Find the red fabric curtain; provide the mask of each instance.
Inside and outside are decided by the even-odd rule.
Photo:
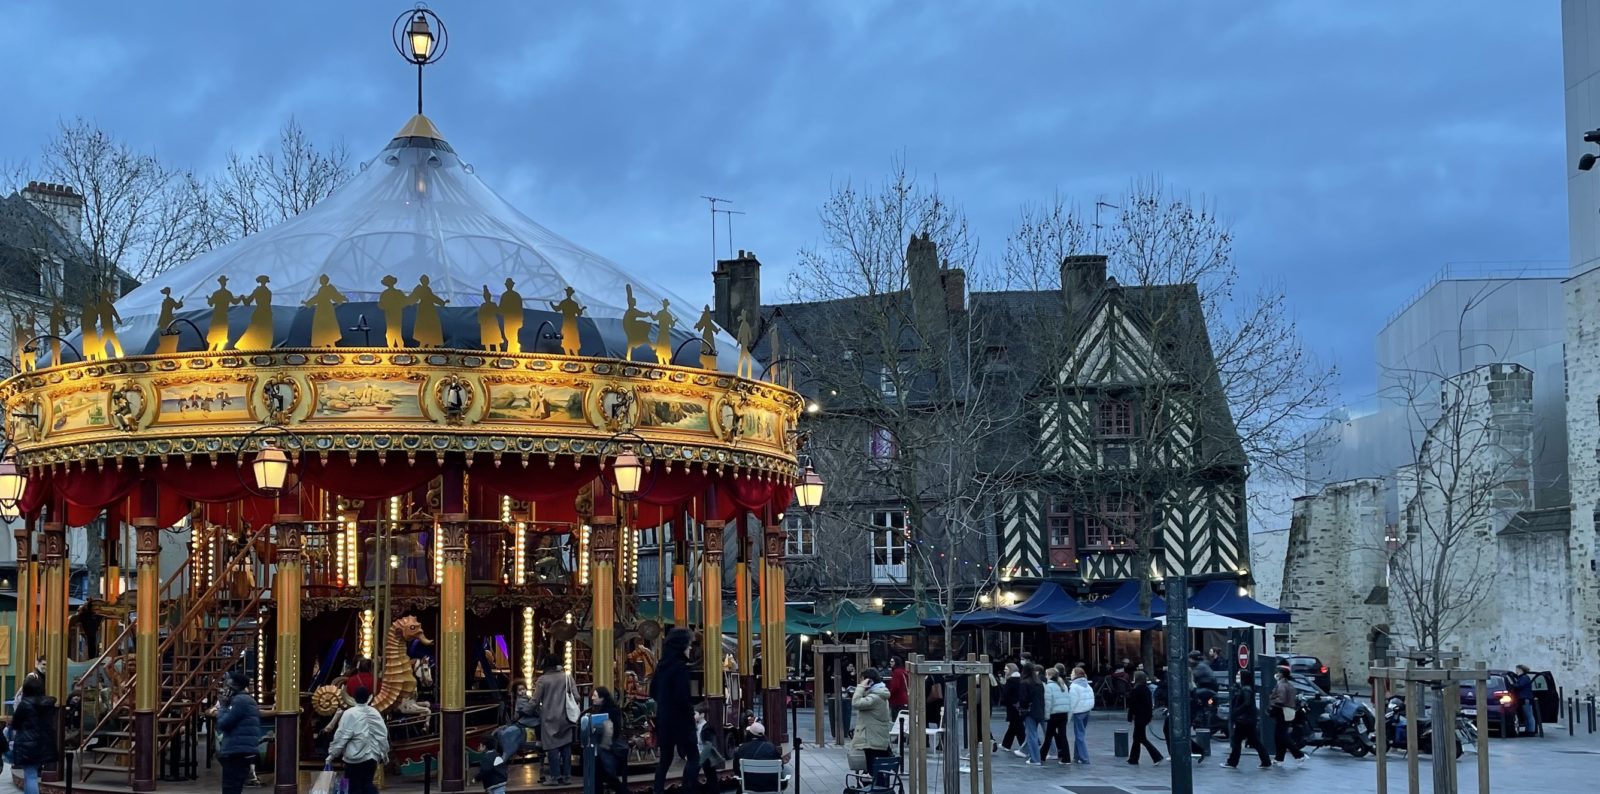
[[[481,459],[467,472],[475,491],[481,487],[484,495],[504,495],[520,501],[528,501],[534,505],[534,521],[538,524],[574,524],[579,520],[575,502],[580,491],[598,476],[598,466],[591,460],[585,460],[575,467],[570,457],[557,458],[554,467],[536,458],[525,468],[518,463],[503,462],[498,467]],[[493,512],[498,513],[497,498]],[[487,501],[484,496],[477,496],[478,500]]]
[[[410,463],[401,455],[391,455],[380,465],[378,453],[360,453],[354,457],[342,454],[331,455],[325,461],[314,455],[303,455],[299,461],[300,474],[304,480],[334,495],[354,499],[371,500],[382,499],[407,493],[429,482],[440,474],[439,462],[432,456],[420,456],[415,463]]]

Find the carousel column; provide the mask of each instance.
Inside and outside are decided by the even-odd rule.
[[[154,485],[146,483],[141,489],[134,521],[136,536],[135,671],[133,791],[147,792],[156,790],[156,719],[158,704],[159,591],[161,587],[159,561],[160,549]]]
[[[34,519],[26,518],[22,527],[14,531],[16,546],[17,573],[16,591],[18,598],[16,617],[17,624],[13,642],[13,657],[16,661],[14,667],[17,672],[16,688],[20,688],[21,678],[31,671],[34,650],[30,641],[33,629],[31,622],[32,611],[24,601],[34,584],[29,575],[28,561],[32,554],[32,538]]]
[[[303,584],[302,536],[303,528],[301,515],[280,513],[275,518],[278,530],[278,544],[273,592],[276,608],[276,661],[274,707],[276,753],[274,794],[292,794],[298,791],[298,753],[300,698],[301,599]]]
[[[780,746],[787,740],[784,690],[786,647],[785,627],[786,609],[784,564],[786,548],[785,534],[781,525],[765,527],[761,602],[762,684],[764,691],[763,714],[770,738]]]
[[[737,536],[736,540],[737,556],[735,567],[735,597],[737,640],[737,661],[739,680],[739,698],[741,709],[754,709],[757,673],[754,667],[750,560],[751,556],[750,536],[743,516],[735,519]]]
[[[703,694],[708,708],[707,719],[719,736],[725,723],[725,692],[721,657],[722,615],[722,570],[724,521],[706,521],[704,529],[704,544],[701,563],[701,592],[703,627]]]
[[[617,525],[615,516],[596,516],[592,518],[590,587],[592,635],[591,660],[591,680],[596,683],[614,681],[617,676],[615,652],[615,606],[617,543]]]
[[[465,689],[467,674],[465,654],[466,527],[467,515],[463,512],[447,512],[441,525],[443,549],[443,575],[441,591],[441,618],[442,652],[440,660],[441,682],[441,791],[446,792],[465,792]],[[446,484],[452,476],[446,473]]]
[[[45,523],[42,539],[43,553],[42,577],[45,585],[44,600],[44,654],[46,658],[45,690],[47,695],[55,698],[58,703],[66,703],[67,686],[66,607],[67,588],[65,526],[61,520],[65,515],[52,516],[55,520]],[[64,734],[64,712],[58,709],[56,731],[57,747]],[[44,772],[44,780],[61,780],[60,764]]]

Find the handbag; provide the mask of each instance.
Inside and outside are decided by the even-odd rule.
[[[336,794],[338,787],[338,777],[328,764],[314,781],[311,790],[311,794]]]
[[[1285,722],[1293,722],[1297,715],[1296,709],[1292,707],[1282,706],[1280,710],[1281,719]]]
[[[574,724],[578,723],[582,711],[575,696],[569,688],[565,696],[565,714],[567,721]]]

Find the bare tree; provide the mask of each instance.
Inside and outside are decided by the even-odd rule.
[[[853,594],[861,592],[863,550],[877,579],[922,604],[938,603],[950,649],[952,617],[992,579],[996,497],[1017,463],[999,441],[1020,417],[1013,374],[995,360],[996,330],[982,313],[965,304],[966,285],[992,279],[977,259],[964,216],[934,189],[924,189],[905,165],[898,161],[884,184],[863,191],[848,183],[835,189],[819,213],[824,235],[819,246],[802,251],[790,285],[798,303],[776,319],[787,347],[781,354],[806,363],[796,370],[815,380],[823,409],[806,446],[830,477],[830,492],[818,538],[830,560],[814,561],[818,581],[847,575]]]
[[[1032,290],[1061,288],[1063,260],[1085,254],[1105,254],[1118,314],[1099,321],[1086,310],[1102,288],[1101,284],[1067,284],[1065,321],[1029,323],[1043,330],[1035,344],[1055,406],[1080,420],[1061,423],[1061,437],[1044,441],[1070,451],[1055,466],[1063,493],[1095,528],[1089,538],[1101,551],[1132,553],[1131,575],[1139,581],[1141,614],[1149,615],[1153,580],[1164,575],[1218,572],[1205,550],[1162,544],[1163,534],[1181,538],[1201,516],[1223,514],[1239,528],[1234,544],[1247,553],[1244,476],[1291,478],[1300,472],[1309,427],[1324,412],[1336,370],[1318,363],[1305,348],[1281,287],[1269,286],[1245,292],[1232,257],[1232,234],[1211,204],[1171,193],[1158,180],[1135,182],[1126,195],[1086,212],[1057,198],[1025,209],[1003,257],[1007,282]],[[1153,637],[1145,632],[1142,655],[1152,664]],[[1088,341],[1114,353],[1094,355]],[[1094,412],[1109,404],[1109,418]]]
[[[347,150],[342,141],[323,148],[308,139],[302,127],[292,117],[281,127],[276,150],[247,155],[231,150],[226,169],[212,180],[205,195],[209,242],[215,245],[250,235],[295,216],[327,197],[350,176]]]

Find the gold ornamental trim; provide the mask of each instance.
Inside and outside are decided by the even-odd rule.
[[[71,363],[22,373],[0,383],[5,428],[16,447],[20,466],[34,468],[155,460],[165,463],[233,454],[245,436],[267,424],[289,429],[305,443],[301,453],[485,454],[531,464],[564,456],[607,456],[616,452],[610,440],[620,432],[643,458],[790,480],[797,475],[794,432],[803,402],[799,394],[774,384],[696,368],[548,354],[429,349],[303,348],[250,353],[188,352]]]

